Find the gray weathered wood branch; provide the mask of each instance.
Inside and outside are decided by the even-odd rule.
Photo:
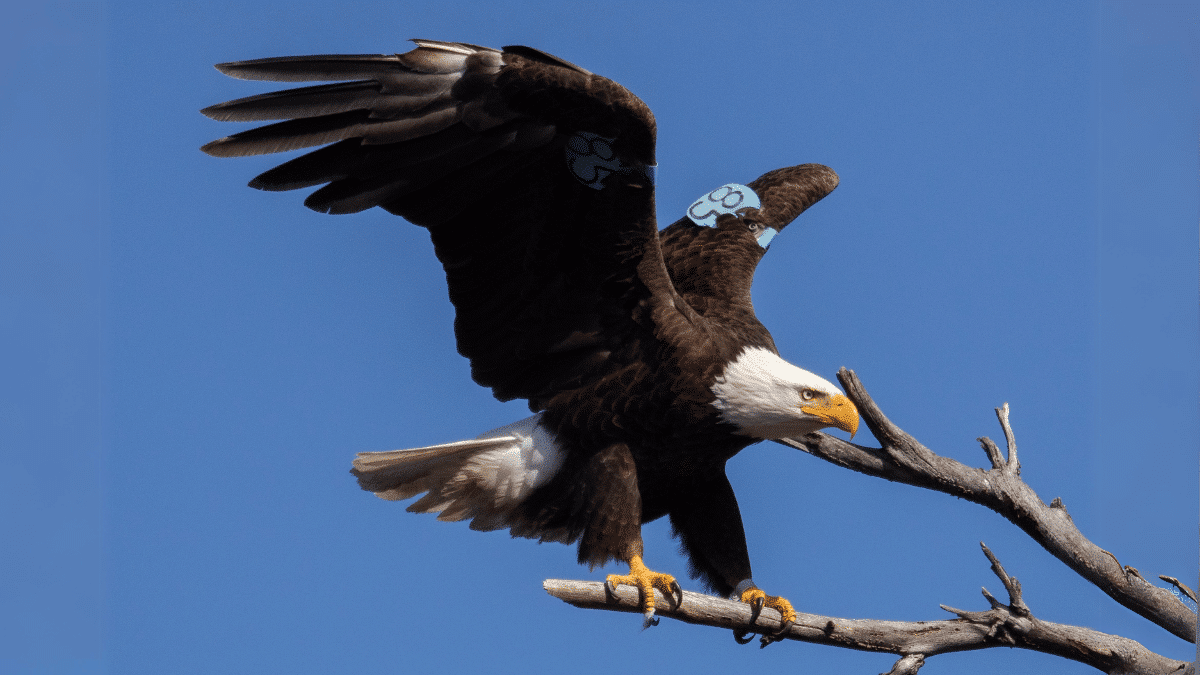
[[[843,368],[837,374],[849,398],[855,403],[864,421],[882,448],[863,447],[819,432],[801,438],[778,441],[833,463],[866,474],[946,493],[983,505],[1014,523],[1054,556],[1123,605],[1183,639],[1196,642],[1197,615],[1168,590],[1148,582],[1135,568],[1121,565],[1116,556],[1091,542],[1078,530],[1058,497],[1047,506],[1020,477],[1020,469],[1007,404],[995,410],[1006,439],[1007,452],[1002,452],[992,440],[985,437],[978,439],[991,463],[991,469],[975,468],[936,454],[891,422],[878,408],[853,371]]]
[[[900,656],[887,675],[916,674],[926,659],[939,654],[1004,646],[1024,648],[1083,662],[1112,675],[1181,675],[1189,664],[1157,655],[1133,640],[1088,629],[1038,620],[1024,603],[1017,580],[1007,574],[994,555],[984,546],[984,551],[1009,594],[1009,604],[1002,603],[983,590],[992,607],[989,611],[973,612],[942,606],[959,617],[951,620],[911,622],[837,618],[801,613],[792,627],[780,638]],[[680,606],[674,606],[671,600],[656,591],[657,614],[684,622],[742,631],[748,628],[773,635],[781,626],[777,611],[765,607],[752,627],[749,604],[686,591]],[[641,613],[639,590],[629,586],[619,586],[612,595],[601,581],[551,580],[543,582],[546,592],[576,607]]]

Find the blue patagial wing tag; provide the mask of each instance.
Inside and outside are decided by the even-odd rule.
[[[748,208],[761,208],[761,203],[757,194],[750,188],[744,185],[730,183],[717,188],[694,202],[687,210],[687,217],[698,225],[715,228],[717,219],[722,214],[737,214],[740,210]],[[765,249],[778,231],[766,226],[756,240]]]
[[[761,247],[766,248],[768,247],[772,239],[778,234],[778,230],[770,227],[764,227],[762,234],[758,236],[757,241]]]
[[[750,187],[732,183],[721,186],[695,201],[687,210],[687,217],[697,224],[706,227],[715,227],[718,216],[725,214],[736,214],[738,210],[746,208],[761,208],[761,203],[756,193]]]
[[[602,137],[594,133],[580,131],[571,136],[566,143],[565,152],[568,167],[574,177],[585,185],[597,190],[603,189],[603,180],[613,173],[619,173],[642,176],[654,185],[656,165],[641,167],[631,166],[621,161],[611,145],[616,139]]]

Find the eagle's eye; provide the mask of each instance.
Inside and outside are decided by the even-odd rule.
[[[750,233],[757,236],[762,230],[762,225],[755,221],[747,221],[747,227]]]
[[[802,389],[801,392],[801,398],[805,401],[811,401],[816,397],[816,393],[812,390],[808,389]]]

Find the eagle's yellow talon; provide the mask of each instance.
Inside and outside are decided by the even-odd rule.
[[[656,603],[654,589],[659,590],[677,606],[682,603],[682,591],[674,577],[668,574],[654,572],[645,566],[640,556],[636,555],[630,559],[630,573],[626,575],[607,575],[606,584],[613,592],[618,585],[624,584],[638,588],[641,597],[644,616],[644,627],[655,625],[659,622],[654,616]]]
[[[763,607],[770,607],[779,612],[781,616],[780,621],[781,627],[779,631],[772,635],[763,634],[760,646],[764,647],[774,642],[780,640],[796,621],[797,615],[790,602],[784,598],[776,596],[770,596],[760,589],[751,587],[740,594],[740,601],[752,605],[751,625],[755,623]],[[735,630],[735,640],[744,645],[748,640],[743,641],[744,633],[740,635]]]
[[[781,623],[796,622],[797,614],[789,601],[784,598],[776,596],[770,596],[760,589],[756,588],[751,588],[741,593],[740,600],[756,608],[755,618],[763,606],[777,610],[781,615]]]

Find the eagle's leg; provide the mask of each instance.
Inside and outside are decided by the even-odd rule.
[[[676,506],[669,514],[675,534],[679,536],[692,562],[693,574],[700,577],[708,586],[722,595],[749,604],[752,611],[750,624],[746,630],[734,630],[735,639],[742,644],[749,642],[747,635],[755,630],[758,617],[763,607],[770,607],[780,612],[782,625],[778,632],[761,637],[763,646],[779,640],[791,627],[796,619],[796,613],[790,602],[783,598],[768,595],[754,585],[741,517],[733,490],[724,473],[713,473],[701,480],[694,480],[694,495]]]
[[[607,575],[606,586],[612,593],[620,583],[639,588],[644,616],[644,628],[655,624],[655,589],[660,590],[678,606],[682,601],[682,590],[673,576],[648,570],[643,561],[643,544],[641,536],[642,501],[638,483],[637,465],[628,446],[622,443],[613,443],[590,457],[577,484],[589,486],[584,495],[584,510],[588,519],[579,544],[579,563],[600,566],[613,559],[629,564],[629,575]]]
[[[655,572],[644,566],[640,551],[629,558],[630,573],[626,575],[611,574],[606,577],[606,586],[613,594],[618,585],[623,584],[638,587],[641,596],[644,619],[643,628],[657,625],[659,621],[654,615],[656,606],[655,589],[661,591],[666,597],[671,599],[675,607],[681,606],[683,598],[681,587],[672,575]]]

